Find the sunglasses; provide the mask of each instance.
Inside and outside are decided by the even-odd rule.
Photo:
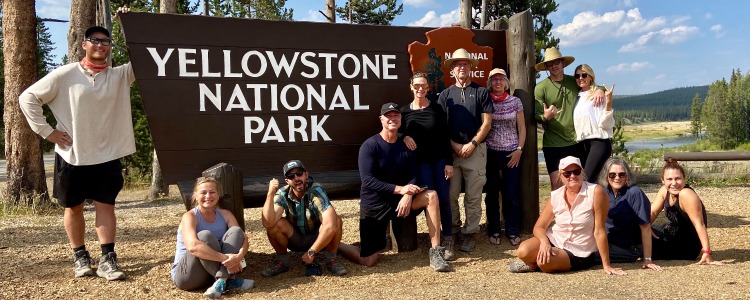
[[[497,82],[501,82],[505,80],[502,78],[492,78],[489,80],[493,83]]]
[[[619,176],[621,178],[627,178],[627,173],[625,172],[621,172],[617,173],[613,172],[608,173],[608,179],[614,179],[618,177]]]
[[[111,45],[112,41],[111,39],[105,38],[104,39],[89,37],[91,38],[87,38],[84,40],[91,42],[92,44],[99,45],[107,46]]]
[[[412,86],[415,90],[419,90],[421,87],[421,89],[425,89],[425,90],[429,88],[429,85],[427,84],[412,84]]]
[[[580,74],[575,74],[574,77],[575,79],[579,79],[583,78],[584,79],[588,77],[588,74],[587,73],[584,73]]]
[[[291,173],[285,175],[286,178],[291,180],[296,178],[297,176],[301,176],[303,175],[305,171],[301,170],[298,170],[298,171]]]
[[[580,176],[582,171],[582,169],[580,168],[576,168],[576,169],[568,171],[564,171],[563,169],[562,173],[563,177],[568,178],[572,175]]]

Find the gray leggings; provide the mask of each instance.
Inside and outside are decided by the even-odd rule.
[[[176,287],[185,290],[192,290],[207,287],[214,283],[216,278],[227,278],[231,275],[226,268],[219,262],[201,259],[196,257],[188,252],[186,252],[177,264],[173,281]],[[222,238],[221,243],[209,230],[204,230],[197,233],[198,239],[206,244],[216,251],[226,254],[235,254],[239,252],[244,241],[245,234],[240,227],[235,226],[228,229]]]

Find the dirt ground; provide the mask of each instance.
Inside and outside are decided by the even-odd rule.
[[[508,264],[514,260],[514,250],[504,239],[501,246],[491,246],[484,237],[478,240],[477,250],[470,254],[461,253],[458,260],[451,263],[456,271],[449,273],[436,273],[428,265],[427,250],[429,246],[423,217],[417,218],[420,222],[419,249],[413,252],[401,253],[386,252],[375,267],[367,268],[344,261],[351,274],[340,278],[330,276],[327,271],[321,277],[305,277],[302,263],[293,264],[291,271],[271,279],[261,277],[260,270],[271,264],[273,251],[260,224],[260,209],[245,209],[245,219],[251,246],[247,259],[249,267],[240,275],[255,280],[255,288],[246,292],[229,292],[224,298],[284,298],[405,299],[420,298],[443,299],[527,298],[590,299],[619,298],[626,299],[646,298],[655,299],[747,299],[750,282],[750,204],[745,197],[750,193],[750,187],[697,188],[708,210],[709,235],[715,259],[725,262],[725,266],[698,266],[689,261],[656,261],[665,271],[659,272],[638,269],[640,264],[615,264],[628,272],[627,277],[608,276],[598,267],[585,271],[553,275],[540,273],[512,274],[507,271]],[[97,277],[73,279],[72,253],[62,226],[62,212],[48,216],[0,217],[0,299],[202,299],[202,291],[183,291],[175,288],[170,280],[169,271],[174,255],[176,227],[184,210],[184,205],[175,198],[144,203],[147,190],[125,190],[117,203],[118,233],[117,251],[121,268],[129,275],[127,281],[109,282]],[[358,200],[334,201],[334,205],[344,220],[344,243],[358,242]],[[94,259],[98,261],[99,247],[93,228],[95,213],[90,205],[85,212],[87,227],[86,241]],[[654,196],[657,186],[644,186],[650,197]],[[298,254],[292,258],[301,262]]]

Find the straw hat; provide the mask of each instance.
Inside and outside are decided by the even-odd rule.
[[[554,47],[550,47],[545,50],[544,57],[543,61],[535,65],[535,69],[538,71],[542,71],[547,70],[545,63],[562,58],[563,60],[564,67],[566,67],[572,63],[576,59],[571,56],[563,56],[558,49]]]
[[[502,76],[507,78],[507,76],[506,72],[502,69],[498,68],[495,68],[490,71],[488,76],[487,78],[488,82],[494,75],[502,75]]]
[[[470,62],[472,67],[472,68],[476,68],[478,64],[478,60],[470,57],[470,55],[468,51],[462,48],[458,48],[460,49],[455,50],[452,55],[451,58],[444,61],[444,65],[448,67],[451,67],[452,63],[456,61],[465,60]]]

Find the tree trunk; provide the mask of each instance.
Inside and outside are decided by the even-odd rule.
[[[536,52],[535,47],[534,29],[531,12],[527,10],[510,17],[506,43],[508,47],[508,54],[510,81],[510,86],[514,88],[513,94],[521,99],[524,107],[524,116],[526,124],[526,141],[521,161],[521,178],[532,178],[537,180],[525,180],[521,187],[522,230],[530,234],[539,215],[539,170],[537,156],[537,128],[534,116],[534,109],[535,101],[533,95],[535,84],[535,73],[534,69]]]
[[[336,19],[335,8],[336,10],[335,0],[326,0],[326,16],[329,22],[332,23],[336,23]]]
[[[82,48],[82,42],[84,38],[85,30],[96,24],[96,6],[97,0],[72,0],[71,3],[70,26],[68,34],[68,62],[77,62],[83,59],[85,52]]]
[[[176,0],[161,0],[160,3],[160,13],[164,13],[175,14],[177,13],[177,9]]]
[[[467,29],[471,29],[472,23],[472,0],[460,0],[460,15],[461,17],[460,26]]]
[[[5,80],[4,93],[4,99],[5,153],[7,161],[7,183],[3,198],[7,203],[20,203],[31,205],[36,200],[41,203],[50,201],[47,189],[42,153],[41,138],[31,130],[20,108],[18,100],[20,93],[36,81],[36,27],[35,0],[3,0],[3,32],[4,76]]]
[[[152,175],[151,186],[148,198],[151,199],[155,199],[169,195],[169,187],[165,184],[163,179],[161,170],[155,149],[152,156],[153,157],[152,168]],[[177,8],[175,0],[161,0],[160,5],[160,13],[168,13],[173,14],[177,13]]]
[[[488,0],[482,0],[481,7],[481,20],[479,29],[480,28],[484,28],[488,20],[487,15],[487,10]]]

